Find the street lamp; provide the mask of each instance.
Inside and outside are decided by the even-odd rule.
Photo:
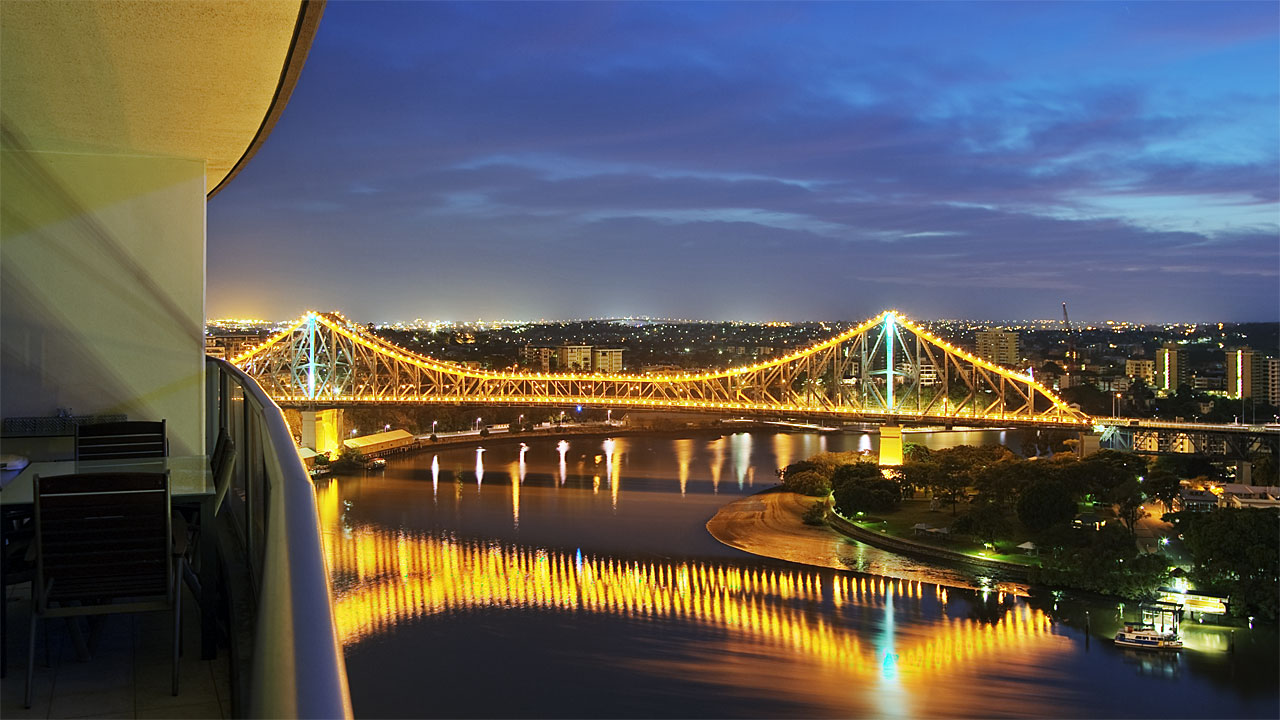
[[[1113,395],[1113,410],[1112,417],[1118,417],[1117,408],[1117,402],[1121,397],[1121,393],[1118,392]]]
[[[611,424],[611,409],[607,409],[607,424]]]
[[[436,430],[438,421],[437,420],[433,420],[432,430],[432,434],[436,434]]]
[[[517,424],[519,429],[523,430],[523,419],[524,415],[520,413],[519,417],[518,422]]]
[[[482,420],[479,416],[476,420],[476,430],[478,431],[480,428],[480,424]]]

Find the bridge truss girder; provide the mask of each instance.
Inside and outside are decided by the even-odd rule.
[[[1255,431],[1239,429],[1216,430],[1211,428],[1105,426],[1099,439],[1099,448],[1151,454],[1197,454],[1234,460],[1247,460],[1257,454],[1280,456],[1280,434],[1273,430],[1260,429]]]
[[[795,415],[888,421],[958,424],[1031,424],[1080,428],[1088,425],[1088,417],[1065,403],[1033,379],[983,361],[935,337],[907,319],[888,311],[838,336],[787,356],[747,367],[715,371],[658,375],[544,374],[479,371],[438,361],[399,348],[334,314],[309,313],[271,339],[234,360],[280,404],[297,406],[375,404],[597,405],[623,408],[700,410],[750,415]]]

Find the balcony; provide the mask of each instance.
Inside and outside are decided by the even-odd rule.
[[[216,552],[216,572],[200,567],[201,578],[214,578],[216,583],[198,598],[187,587],[184,602],[184,652],[181,663],[179,696],[169,694],[169,619],[161,614],[107,616],[95,629],[77,633],[63,620],[47,623],[48,655],[38,641],[32,708],[22,708],[31,584],[14,586],[7,594],[9,667],[0,694],[0,717],[351,717],[342,650],[337,640],[313,490],[281,412],[251,379],[223,360],[208,359],[206,367],[209,446],[225,430],[238,448],[229,492],[216,520]],[[71,446],[68,437],[5,438],[6,452],[30,447],[44,459],[64,459]],[[92,658],[85,663],[85,644],[92,646]]]
[[[109,616],[96,640],[94,661],[79,663],[79,645],[63,620],[52,623],[48,668],[38,667],[36,701],[29,712],[21,709],[29,589],[7,587],[9,671],[0,687],[0,716],[210,716],[349,717],[343,658],[335,639],[312,490],[279,411],[253,382],[228,365],[204,358],[206,253],[217,249],[206,235],[206,203],[239,173],[268,138],[297,81],[323,11],[323,2],[303,0],[262,3],[156,3],[103,0],[92,3],[0,3],[0,77],[5,109],[0,130],[0,417],[55,419],[63,415],[114,415],[136,420],[166,420],[170,456],[205,458],[224,428],[238,445],[232,490],[217,517],[202,517],[202,546],[218,551],[199,557],[200,598],[188,594],[180,695],[152,692],[154,641],[163,643],[169,633],[152,631],[161,618]],[[70,437],[0,437],[0,451],[48,460],[71,455]]]

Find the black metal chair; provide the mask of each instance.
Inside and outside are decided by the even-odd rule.
[[[24,706],[30,708],[38,619],[168,610],[173,613],[173,649],[172,694],[177,696],[181,626],[181,557],[174,554],[170,514],[169,473],[120,473],[73,474],[34,478],[36,567],[33,595]]]
[[[34,579],[35,569],[33,540],[34,536],[34,524],[29,509],[6,509],[0,515],[0,637],[0,678],[7,676],[8,644],[8,592],[10,586],[30,582]]]
[[[165,420],[155,421],[131,421],[76,425],[75,456],[76,461],[89,460],[137,460],[168,457],[168,447]]]
[[[192,567],[204,530],[198,520],[198,514],[191,508],[173,510],[172,516],[175,553],[183,556],[184,561],[183,570],[186,582],[198,598],[202,596],[199,580]],[[236,455],[236,447],[224,428],[220,433],[210,460],[215,484],[215,496],[212,515],[216,516],[225,498],[230,486]]]

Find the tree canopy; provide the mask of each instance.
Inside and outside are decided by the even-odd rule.
[[[1206,513],[1179,513],[1176,517],[1194,561],[1193,577],[1200,585],[1227,591],[1230,595],[1230,607],[1233,614],[1257,616],[1273,620],[1280,615],[1280,514],[1272,509],[1229,509],[1219,508]]]

